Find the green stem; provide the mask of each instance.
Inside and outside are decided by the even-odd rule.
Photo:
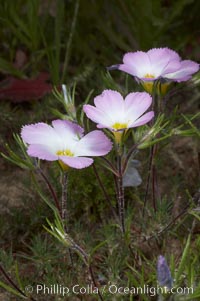
[[[157,208],[156,208],[155,191],[155,184],[156,186],[155,179],[155,167],[154,160],[156,148],[155,146],[157,145],[153,145],[150,150],[150,156],[149,161],[148,174],[146,186],[145,193],[143,209],[143,215],[144,217],[144,213],[147,202],[148,195],[150,183],[151,176],[152,178],[152,185],[153,203],[154,211],[155,213]]]
[[[131,157],[131,156],[136,154],[137,152],[137,150],[139,143],[135,144],[131,147],[131,148],[127,154],[127,155],[124,162],[122,170],[122,174],[123,176],[126,170],[126,168],[128,164],[129,160]]]
[[[40,174],[43,179],[46,183],[49,189],[49,190],[51,193],[56,206],[61,217],[62,214],[60,205],[56,194],[51,184],[48,179],[44,173],[41,168],[37,168],[37,170]]]
[[[156,175],[156,168],[154,162],[155,155],[157,148],[156,144],[155,146],[154,144],[150,149],[149,163],[148,170],[147,184],[146,185],[144,201],[143,210],[143,215],[144,217],[145,208],[147,203],[148,191],[149,193],[150,180],[152,180],[152,196],[154,212],[156,212],[157,208],[156,203],[156,180],[155,173]],[[156,116],[158,113],[159,106],[160,106],[157,102],[161,100],[156,97],[157,82],[154,87],[152,98],[152,109],[155,113]],[[151,124],[152,127],[154,125],[154,121],[152,119]]]
[[[27,298],[28,298],[28,296],[16,285],[4,269],[0,264],[0,271],[4,276],[8,282],[9,282],[12,287],[14,287],[14,289],[23,296]],[[31,301],[37,301],[32,297],[30,295],[29,299],[30,298]]]
[[[118,178],[118,172],[115,167],[109,160],[104,157],[100,157],[100,159],[101,159],[106,162],[106,163],[109,167],[113,174],[115,174]]]
[[[96,286],[98,289],[98,295],[101,301],[104,301],[103,297],[100,290],[99,289],[97,284],[95,278],[93,271],[92,266],[93,265],[89,264],[88,270],[92,281],[95,288]]]
[[[104,301],[103,297],[100,290],[99,290],[94,274],[91,262],[90,261],[88,254],[77,244],[73,241],[72,249],[74,249],[82,258],[88,269],[88,272],[90,276],[92,282],[95,288],[96,287],[98,290],[98,295],[101,301]]]
[[[156,171],[156,167],[153,161],[152,166],[152,197],[154,212],[158,211],[157,210],[157,206],[156,201],[158,195],[157,192],[157,182]],[[156,149],[153,151],[156,152]]]
[[[118,144],[117,149],[118,169],[117,186],[117,192],[118,208],[119,216],[121,227],[122,232],[124,235],[125,231],[125,226],[124,209],[124,194],[123,181],[122,164],[122,159],[120,147]]]
[[[69,216],[68,214],[67,197],[67,190],[68,180],[68,176],[67,172],[62,172],[61,177],[62,192],[61,201],[61,216],[64,226],[65,224],[65,228],[66,232],[68,232],[67,227],[68,229],[67,223],[68,225],[68,220]]]
[[[61,217],[63,224],[65,232],[68,233],[69,231],[69,220],[68,203],[68,198],[67,194],[68,184],[68,173],[64,171],[62,171],[61,174],[61,184],[62,188],[61,205]],[[73,264],[73,258],[72,253],[70,248],[69,251],[69,255],[72,266]]]
[[[117,219],[118,219],[117,215],[114,209],[110,200],[110,198],[101,179],[97,170],[95,164],[91,165],[93,166],[93,168],[95,175],[102,190],[104,197],[106,201],[109,205],[113,214],[113,216]]]

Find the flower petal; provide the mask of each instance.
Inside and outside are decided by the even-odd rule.
[[[111,142],[103,132],[101,131],[95,130],[97,131],[93,131],[84,136],[77,144],[74,153],[75,156],[102,156],[107,154],[112,148],[112,144]]]
[[[167,74],[165,77],[169,79],[180,81],[184,81],[190,79],[192,75],[198,71],[199,71],[199,64],[196,63],[196,62],[189,60],[185,60],[181,62],[181,66],[179,70],[175,72]]]
[[[125,114],[124,113],[124,101],[122,96],[119,92],[111,90],[104,90],[102,94],[95,97],[94,102],[96,106],[96,108],[92,106],[88,105],[84,105],[83,109],[87,116],[89,118],[99,124],[97,125],[99,128],[108,127],[106,128],[111,128],[114,123],[119,122],[123,123]]]
[[[129,125],[129,128],[133,127],[137,127],[145,124],[149,122],[154,116],[154,112],[152,111],[149,112],[145,114],[141,117],[139,118],[134,122]]]
[[[130,52],[125,54],[123,58],[123,64],[131,68],[131,74],[140,78],[141,77],[148,73],[151,73],[151,66],[149,58],[147,54],[148,53],[146,53],[142,51],[139,51],[135,52]],[[122,70],[120,66],[119,65],[119,69]],[[123,66],[122,68],[124,68]]]
[[[147,52],[148,55],[152,64],[152,62],[155,63],[157,61],[162,60],[163,57],[167,57],[171,59],[172,60],[176,60],[180,61],[181,59],[177,52],[167,47],[162,47],[164,48],[153,48],[148,51]]]
[[[36,157],[43,160],[54,161],[58,160],[58,156],[53,152],[52,153],[52,149],[47,146],[47,145],[33,144],[29,146],[27,151],[28,155],[32,157]]]
[[[73,122],[66,120],[55,120],[51,122],[57,134],[63,138],[66,138],[67,135],[74,136],[74,137],[79,136],[79,137],[83,136],[84,130],[84,129],[77,124]]]
[[[180,61],[181,59],[179,55],[174,51],[168,48],[156,48],[149,50],[147,53],[149,57],[150,63],[151,61],[152,69],[154,70],[156,77],[158,77],[162,76],[162,78],[165,73],[173,72],[179,69],[180,67]]]
[[[21,132],[21,136],[24,141],[25,142],[29,144],[40,144],[46,146],[50,148],[52,152],[56,152],[56,150],[62,148],[63,143],[62,142],[62,141],[55,131],[52,127],[44,123],[36,123],[38,124],[27,125],[23,127]]]
[[[35,123],[37,124],[27,125],[23,127],[21,132],[21,136],[24,141],[25,142],[31,144],[45,144],[47,141],[49,144],[49,140],[57,140],[58,138],[53,128],[45,123]]]
[[[79,140],[83,135],[84,129],[75,123],[70,121],[64,120],[55,120],[51,122],[53,123],[52,124],[55,130],[55,131],[62,142],[62,149],[73,148],[74,146]]]
[[[60,160],[67,165],[71,167],[76,169],[80,169],[85,168],[89,166],[93,163],[94,160],[92,158],[80,157],[71,157],[63,156],[59,156],[59,160]]]
[[[176,81],[180,82],[190,79],[192,75],[199,70],[199,64],[188,60],[182,62],[178,53],[166,47],[162,48],[155,48],[151,49],[147,52],[139,51],[134,52],[130,52],[124,55],[123,60],[123,64],[119,65],[111,66],[114,69],[118,69],[134,76],[137,82],[141,80],[145,82],[154,82],[154,81],[162,78]]]
[[[106,69],[110,71],[113,70],[118,70],[119,68],[119,64],[114,64],[116,65],[112,65],[106,68]]]
[[[124,110],[124,101],[122,96],[119,92],[112,90],[105,90],[93,100],[96,107],[97,108],[106,114],[109,119],[110,117],[111,123],[113,123],[120,118],[122,118],[122,117]]]
[[[137,92],[135,93],[131,93],[126,96],[125,100],[125,104],[126,120],[129,121],[129,120],[132,122],[139,118],[150,106],[152,102],[152,98],[148,93],[144,92]]]
[[[138,73],[136,69],[131,67],[130,65],[123,64],[119,64],[121,65],[118,65],[118,70],[123,71],[133,76],[137,76]]]
[[[83,110],[88,118],[92,120],[93,122],[98,123],[104,124],[105,127],[110,126],[111,122],[110,117],[106,115],[106,113],[93,106],[89,105],[84,105],[83,108]]]

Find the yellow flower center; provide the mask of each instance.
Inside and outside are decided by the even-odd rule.
[[[71,151],[67,149],[68,150],[61,151],[57,151],[56,155],[57,154],[59,156],[68,156],[73,157],[74,155]]]
[[[156,87],[156,91],[155,92],[159,95],[160,95],[164,96],[168,91],[170,83],[166,82],[167,83],[159,83],[161,82],[157,83]],[[141,83],[146,92],[147,92],[151,94],[153,93],[154,81],[142,81]],[[144,78],[148,78],[151,79],[155,78],[155,76],[151,74],[147,73],[144,77]]]
[[[148,73],[143,77],[148,78],[155,78],[155,76],[151,74]]]
[[[112,125],[112,128],[116,130],[122,130],[127,128],[127,123],[120,123],[116,122],[116,123]]]
[[[59,156],[68,156],[73,157],[74,155],[70,150],[66,149],[67,150],[59,151],[61,150],[57,151],[56,155],[57,154]],[[63,171],[68,171],[70,167],[62,161],[60,160],[58,160],[59,163]]]
[[[143,80],[142,85],[146,91],[147,92],[151,94],[152,94],[153,86],[154,82],[153,81],[149,81],[149,82],[144,81]],[[149,78],[149,79],[153,78],[151,79],[155,78],[155,76],[151,74],[147,73],[148,74],[144,75],[144,78]]]
[[[116,122],[116,123],[112,125],[112,128],[117,131],[113,131],[113,134],[115,138],[115,141],[118,143],[122,142],[121,141],[122,136],[124,128],[125,129],[127,129],[127,123],[120,123]]]

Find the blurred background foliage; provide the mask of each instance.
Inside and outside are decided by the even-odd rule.
[[[112,0],[108,1],[104,0],[97,1],[93,0],[20,0],[12,1],[0,0],[0,34],[1,44],[0,69],[1,73],[0,92],[1,119],[7,125],[10,119],[19,121],[18,114],[25,108],[32,108],[30,114],[26,113],[30,121],[52,118],[52,115],[45,110],[55,101],[51,97],[43,97],[52,89],[52,85],[59,85],[63,83],[70,87],[77,83],[76,103],[81,104],[91,90],[95,90],[95,94],[99,93],[105,88],[116,88],[127,93],[128,89],[124,89],[126,75],[119,71],[112,72],[112,77],[106,72],[106,67],[122,62],[123,54],[128,51],[145,50],[155,47],[169,47],[178,51],[183,58],[193,59],[197,61],[200,59],[199,50],[200,36],[199,15],[200,5],[199,1],[189,0],[179,0],[175,1],[165,0]],[[133,90],[136,86],[134,81],[128,76],[129,89]],[[17,82],[16,79],[29,79],[35,82]],[[9,105],[16,102],[23,104]],[[42,98],[43,108],[41,102],[37,100]]]
[[[112,64],[121,62],[123,54],[128,51],[145,50],[155,47],[169,47],[192,59],[198,59],[199,45],[199,13],[200,5],[199,1],[189,0],[168,1],[160,0],[128,0],[124,1],[120,0],[101,1],[89,0],[85,1],[75,0],[71,1],[49,0],[18,0],[13,2],[2,0],[0,4],[0,21],[1,27],[0,34],[2,42],[1,51],[0,69],[3,73],[21,76],[33,76],[36,72],[46,71],[51,73],[51,80],[54,84],[61,83],[71,83],[75,81],[87,81],[87,87],[99,87],[100,78],[99,71]],[[14,70],[13,64],[16,59],[16,53],[20,50],[26,54],[26,62],[20,70]]]

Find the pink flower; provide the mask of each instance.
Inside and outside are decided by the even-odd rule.
[[[107,128],[112,131],[118,131],[140,126],[145,124],[151,120],[155,116],[153,111],[143,114],[150,106],[152,102],[152,98],[148,93],[144,92],[129,93],[124,100],[122,96],[119,92],[111,90],[104,90],[102,94],[94,98],[94,102],[95,106],[88,105],[84,105],[83,109],[87,116],[89,118],[96,123],[98,128]]]
[[[54,161],[59,160],[62,166],[70,167],[80,169],[90,166],[93,162],[93,159],[89,156],[104,156],[112,149],[112,142],[107,138],[103,132],[97,130],[89,133],[83,136],[84,129],[76,124],[69,121],[59,120],[53,120],[51,126],[44,123],[40,123],[23,126],[21,133],[21,137],[25,143],[29,144],[27,152],[32,157],[36,157],[43,160]]]
[[[118,69],[134,76],[135,78],[145,82],[152,82],[162,78],[171,81],[175,81],[180,82],[185,81],[190,79],[194,73],[196,73],[199,69],[199,64],[193,61],[189,60],[181,60],[180,56],[174,51],[168,48],[155,48],[145,52],[141,51],[133,52],[126,53],[123,58],[123,64],[112,66],[111,65],[110,69]]]
[[[146,52],[140,51],[126,53],[123,58],[123,64],[119,65],[115,65],[108,68],[110,70],[118,69],[134,76],[136,80],[140,82],[146,91],[152,94],[154,89],[154,82],[158,80],[163,79],[156,88],[156,91],[158,94],[165,95],[168,89],[171,82],[181,82],[189,80],[193,74],[199,71],[199,64],[189,60],[182,61],[179,55],[174,51],[168,48],[154,48]]]

